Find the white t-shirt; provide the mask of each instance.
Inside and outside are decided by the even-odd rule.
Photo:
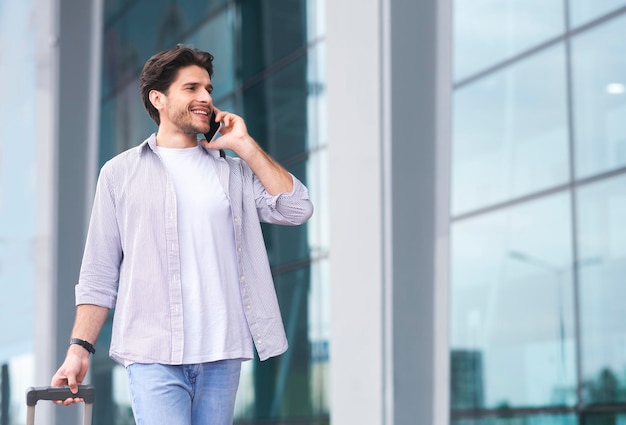
[[[183,304],[184,342],[183,363],[190,364],[236,358],[251,359],[253,355],[251,335],[245,317],[239,290],[235,241],[230,204],[217,178],[212,157],[202,152],[203,147],[181,149],[157,147],[157,151],[164,163],[175,188],[177,205],[177,219],[179,234]]]

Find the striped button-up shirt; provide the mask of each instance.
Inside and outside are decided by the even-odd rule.
[[[146,363],[181,364],[183,355],[183,316],[176,200],[173,183],[156,151],[156,139],[154,134],[140,145],[124,152],[109,161],[102,167],[98,180],[76,295],[76,304],[93,304],[111,309],[115,307],[110,353],[113,359],[125,365],[135,362]],[[290,193],[270,195],[244,161],[231,157],[221,158],[217,151],[205,149],[207,160],[213,160],[218,178],[231,205],[242,305],[260,360],[282,354],[288,347],[261,229],[260,222],[288,225],[301,225],[312,215],[313,209],[306,187],[292,175],[294,186]]]

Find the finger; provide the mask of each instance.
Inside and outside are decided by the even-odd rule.
[[[216,107],[214,107],[214,110],[216,114],[216,121],[218,122],[222,122],[224,118],[227,113],[226,111],[223,111]]]
[[[84,399],[82,398],[68,398],[64,400],[63,399],[62,404],[66,406],[76,403],[80,403],[84,401]]]
[[[75,394],[78,393],[78,384],[76,380],[76,376],[72,375],[68,375],[67,379],[69,388],[71,392]]]
[[[223,127],[230,127],[231,123],[231,114],[226,112],[225,112],[223,117],[222,119],[223,125],[224,123]]]

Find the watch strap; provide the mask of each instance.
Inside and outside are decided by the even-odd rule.
[[[77,338],[71,338],[70,341],[70,345],[74,344],[79,345],[86,349],[89,353],[94,354],[95,354],[95,350],[94,346],[90,343],[84,340]]]

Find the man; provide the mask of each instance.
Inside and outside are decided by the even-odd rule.
[[[253,358],[253,341],[261,361],[280,354],[288,348],[261,232],[260,221],[286,225],[302,225],[314,212],[306,187],[262,150],[248,133],[244,120],[237,115],[216,109],[211,100],[212,55],[192,48],[181,46],[158,53],[147,61],[140,77],[140,90],[145,107],[159,129],[143,143],[109,160],[100,171],[76,295],[76,317],[65,361],[52,379],[52,386],[69,385],[74,394],[87,373],[90,353],[111,307],[115,308],[110,356],[127,369],[134,417],[138,425],[231,424],[242,361]],[[208,131],[213,110],[220,125],[220,136],[212,141],[197,138]],[[226,148],[236,153],[238,158],[220,155]],[[62,403],[66,405],[83,400],[71,397]]]

